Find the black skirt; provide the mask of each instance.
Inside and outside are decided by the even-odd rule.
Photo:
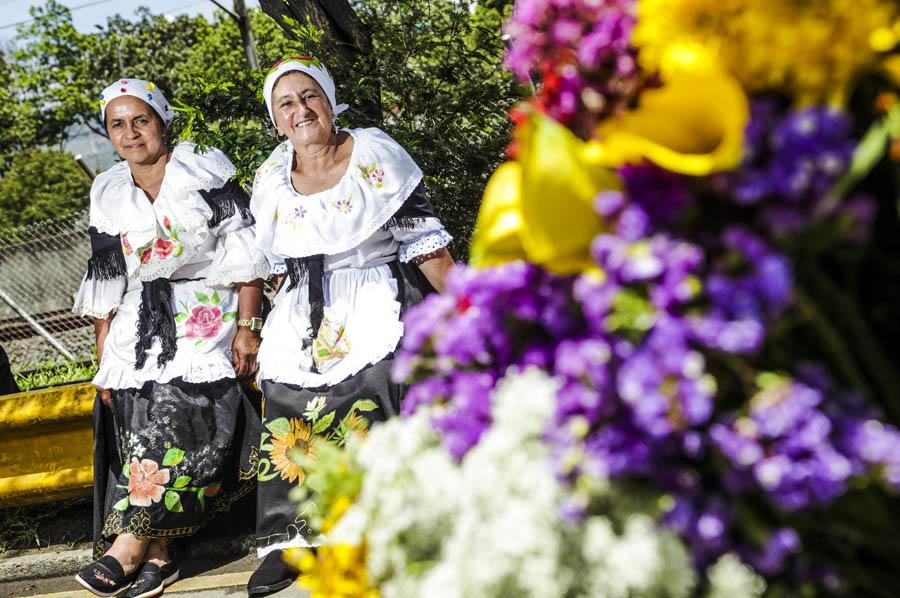
[[[257,494],[257,547],[260,552],[288,545],[315,545],[318,532],[310,527],[307,513],[298,509],[298,505],[288,497],[292,489],[303,484],[305,477],[303,462],[307,455],[315,456],[317,438],[324,435],[333,435],[340,425],[359,418],[366,420],[366,425],[398,415],[406,386],[391,381],[390,372],[394,357],[392,352],[379,362],[370,365],[336,385],[310,388],[264,380],[259,384],[263,395],[262,416],[263,427],[260,446]],[[416,266],[394,262],[391,268],[398,284],[401,313],[434,290]],[[330,419],[330,425],[315,431],[308,414],[314,408],[318,422]],[[360,401],[367,403],[362,409]]]
[[[234,501],[254,489],[258,458],[259,420],[238,382],[232,379],[194,385],[177,379],[165,384],[149,382],[139,389],[112,390],[113,406],[108,408],[97,397],[94,408],[94,542],[97,555],[104,553],[118,534],[129,533],[138,537],[167,539],[190,536],[215,515],[229,509]]]

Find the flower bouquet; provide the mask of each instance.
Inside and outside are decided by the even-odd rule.
[[[485,191],[468,265],[453,268],[445,291],[409,311],[393,375],[410,384],[401,418],[321,454],[308,480],[329,545],[293,556],[314,596],[698,596],[895,595],[900,587],[900,499],[900,373],[897,366],[900,332],[900,163],[900,7],[891,0],[752,1],[748,0],[519,0],[508,25],[510,70],[538,91],[511,114],[516,126],[509,160],[496,171]]]

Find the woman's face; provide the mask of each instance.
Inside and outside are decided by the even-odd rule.
[[[288,138],[294,146],[328,143],[333,131],[332,124],[333,120],[331,107],[322,90],[314,79],[304,73],[290,72],[277,81],[272,93],[274,118],[277,130]]]
[[[164,141],[165,130],[161,120],[147,103],[133,96],[121,96],[111,101],[106,107],[106,123],[108,134],[116,152],[129,163],[144,164],[154,164],[167,150]]]

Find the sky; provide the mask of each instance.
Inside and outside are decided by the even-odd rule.
[[[83,32],[95,31],[95,25],[105,25],[108,17],[118,13],[128,18],[133,17],[136,9],[141,6],[148,6],[154,14],[174,15],[183,14],[203,14],[208,17],[216,10],[216,6],[208,0],[61,0],[61,3],[72,9],[73,21],[77,29]],[[28,20],[30,16],[28,11],[31,7],[43,5],[46,0],[0,0],[0,45],[7,45],[16,35],[16,23]],[[249,0],[245,3],[249,8],[258,7],[258,1]],[[219,0],[224,6],[231,7],[231,0]]]

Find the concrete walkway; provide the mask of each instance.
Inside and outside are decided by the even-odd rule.
[[[188,562],[181,568],[184,577],[169,587],[164,595],[170,598],[242,598],[247,596],[245,589],[247,581],[258,562],[255,555],[249,555],[230,562],[218,563]],[[0,598],[90,598],[94,595],[86,591],[77,589],[77,583],[69,576],[37,579],[22,579],[0,583]],[[309,594],[295,585],[274,595],[279,598],[309,598]]]

